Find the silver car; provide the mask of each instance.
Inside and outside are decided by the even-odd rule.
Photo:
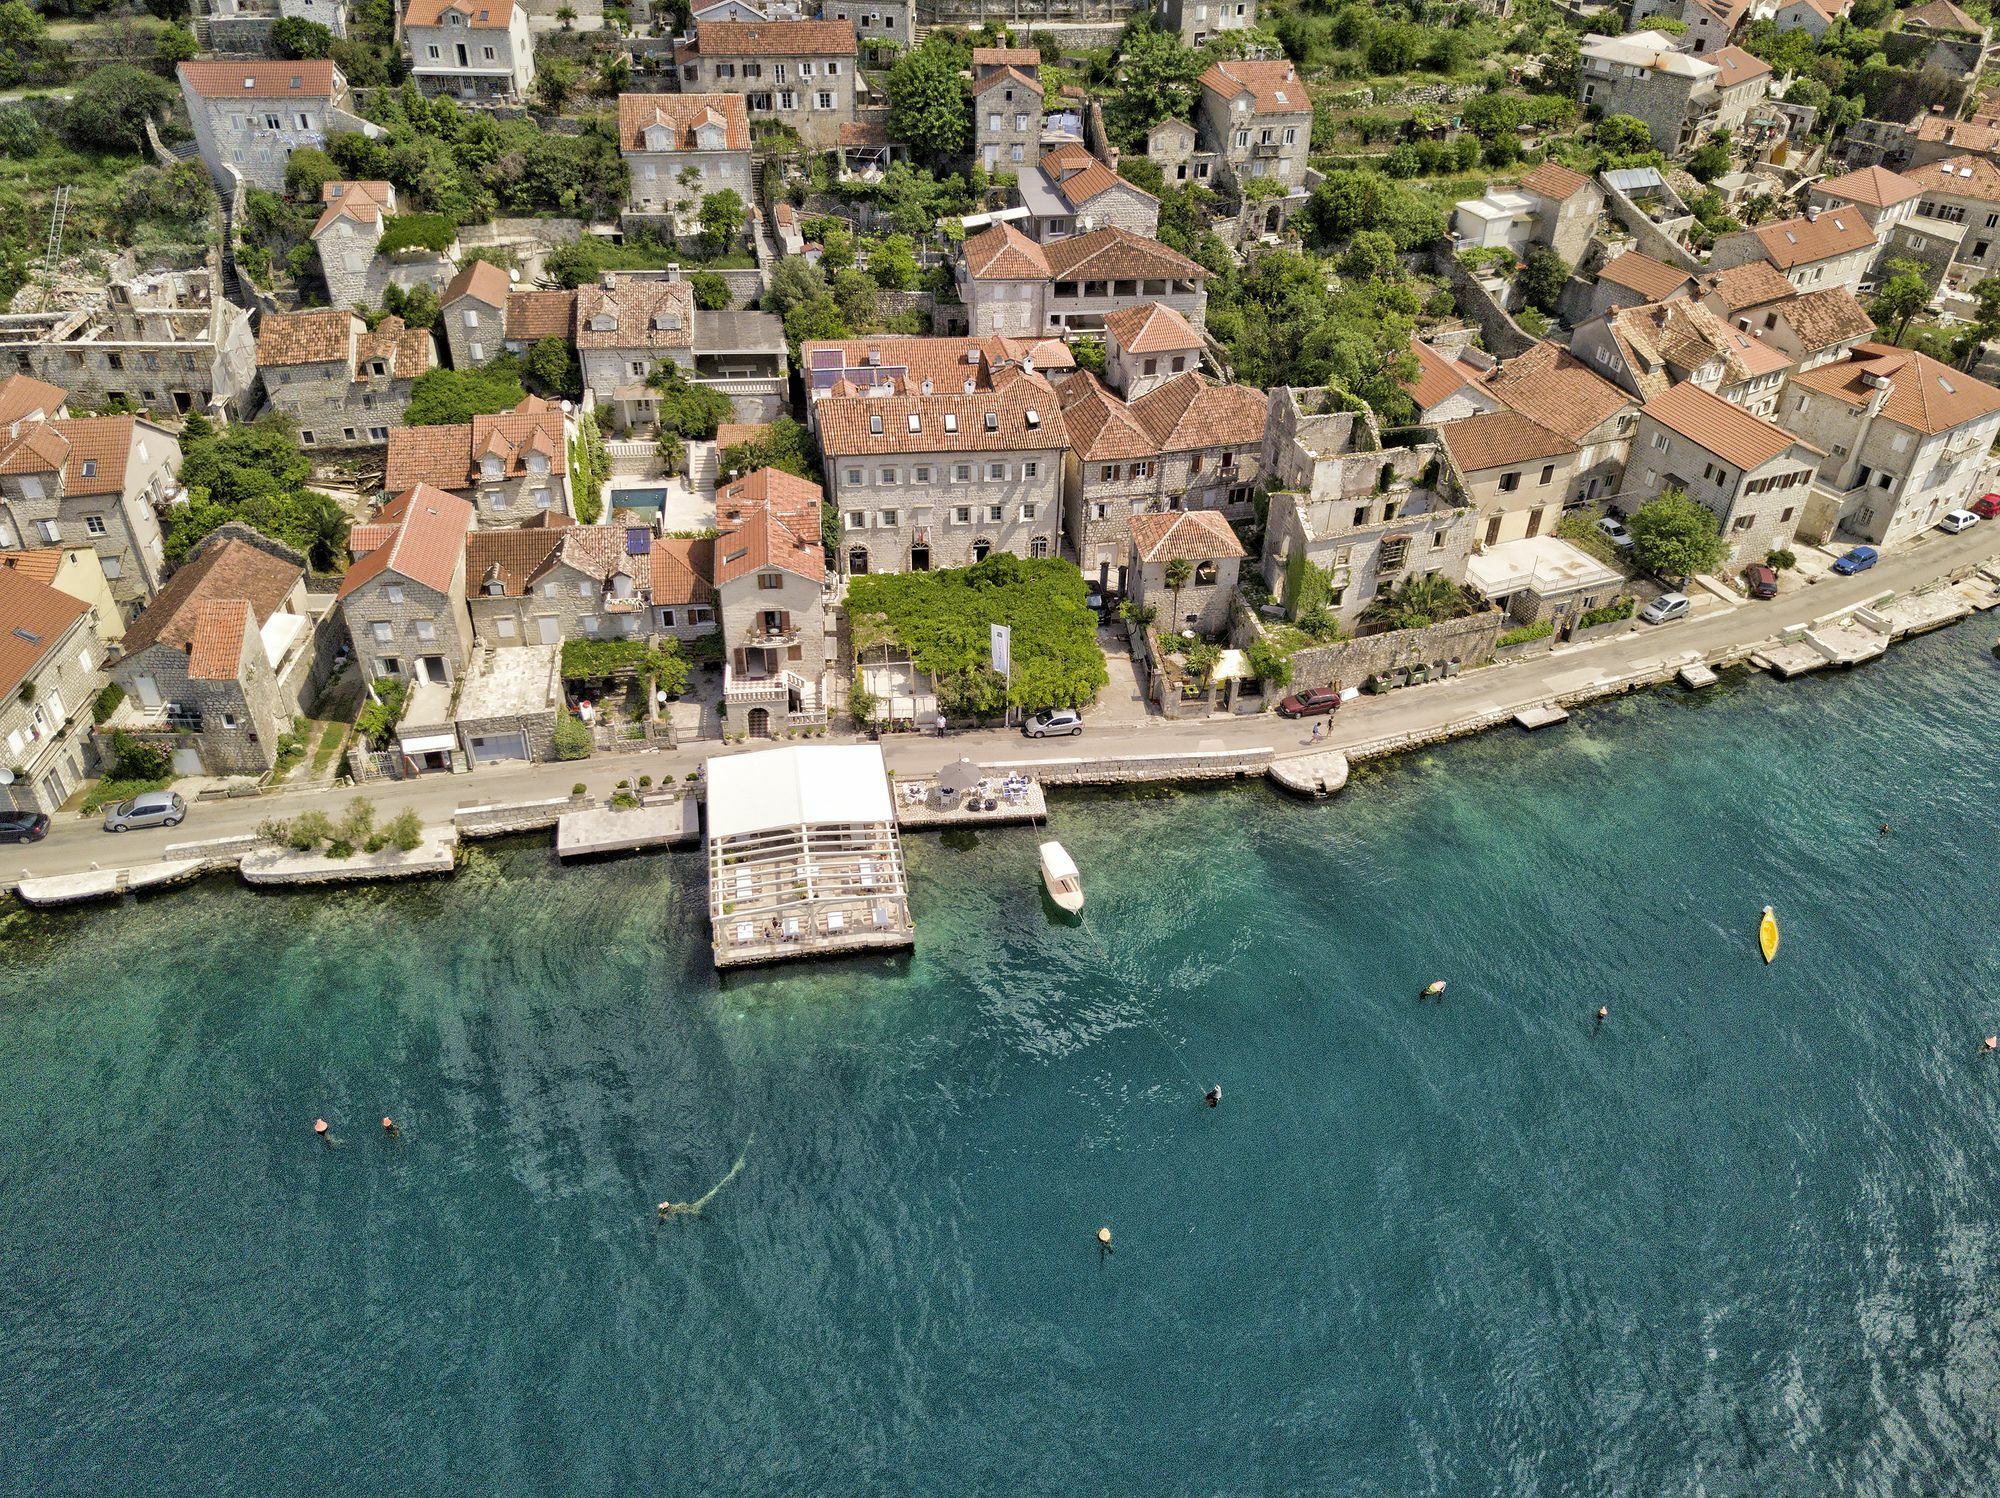
[[[107,809],[103,824],[104,829],[113,832],[122,832],[137,828],[177,826],[185,818],[186,804],[179,794],[169,790],[144,792]]]
[[[1034,738],[1062,735],[1077,735],[1083,731],[1083,723],[1079,713],[1072,709],[1049,709],[1036,714],[1026,720],[1023,725],[1024,735]]]
[[[1679,592],[1670,592],[1657,597],[1642,610],[1639,617],[1642,622],[1654,625],[1661,625],[1687,617],[1691,609],[1691,602],[1687,595]]]

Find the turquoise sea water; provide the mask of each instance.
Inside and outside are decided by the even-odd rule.
[[[539,842],[485,847],[455,881],[334,896],[259,896],[229,884],[0,928],[0,1481],[17,1493],[801,1492],[1971,1494],[2000,1489],[1994,1254],[2000,1243],[2000,1068],[1976,1048],[2000,1023],[1992,921],[2000,670],[1970,625],[1851,675],[1623,700],[1535,738],[1504,733],[1370,771],[1336,803],[1301,807],[1259,789],[1060,801],[1054,823],[1085,872],[1088,925],[1059,926],[1038,894],[1031,832],[911,841],[920,945],[911,959],[780,969],[719,982],[708,965],[698,859],[665,855],[558,873]],[[653,1202],[696,1197],[745,1159],[700,1217],[656,1224]],[[1753,928],[1767,900],[1785,923],[1778,964],[1756,959]]]

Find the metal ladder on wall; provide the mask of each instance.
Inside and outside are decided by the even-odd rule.
[[[66,223],[67,209],[71,194],[71,187],[66,184],[58,186],[51,205],[49,228],[41,270],[41,279],[45,297],[53,295],[54,279]]]

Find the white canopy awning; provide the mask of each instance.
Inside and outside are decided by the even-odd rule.
[[[399,739],[399,747],[404,754],[417,754],[454,749],[458,744],[455,735],[446,733]]]
[[[894,816],[881,748],[873,744],[800,746],[711,758],[706,762],[708,823],[711,837],[718,838],[813,824],[891,822]]]

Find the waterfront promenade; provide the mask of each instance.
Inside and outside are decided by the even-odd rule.
[[[2000,522],[1988,522],[1956,537],[1930,532],[1857,578],[1832,577],[1768,602],[1720,606],[1663,629],[1640,626],[1612,638],[1345,705],[1312,738],[1312,721],[1294,722],[1266,714],[1179,721],[1139,717],[1136,704],[1108,702],[1089,719],[1084,736],[1035,742],[1006,729],[892,737],[882,740],[887,764],[898,775],[929,775],[962,755],[984,763],[1167,756],[1199,750],[1273,750],[1278,757],[1337,749],[1362,757],[1386,744],[1423,740],[1485,716],[1506,719],[1519,709],[1626,680],[1688,657],[1734,655],[1833,612],[1937,581],[2000,557]],[[770,747],[697,741],[675,750],[478,771],[474,774],[371,783],[365,791],[385,819],[409,808],[428,826],[443,825],[462,805],[561,797],[579,780],[599,802],[622,780],[649,774],[660,786],[683,778],[709,757]],[[195,804],[184,826],[114,835],[102,832],[97,818],[60,817],[44,842],[0,848],[0,886],[9,887],[24,874],[40,877],[153,861],[171,844],[249,834],[267,818],[292,816],[314,805],[335,812],[357,791],[320,789]]]

